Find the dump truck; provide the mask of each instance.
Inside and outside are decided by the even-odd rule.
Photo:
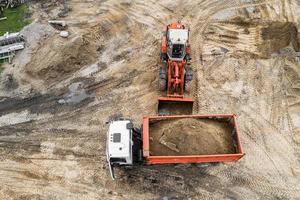
[[[191,56],[190,54],[191,50],[191,46],[189,40],[190,30],[184,25],[180,21],[174,22],[166,26],[163,32],[161,44],[161,48],[160,57],[162,61],[162,65],[159,69],[159,91],[166,91],[166,96],[160,97],[158,100],[158,115],[188,114],[192,114],[193,104],[194,100],[191,98],[184,97],[184,93],[189,91],[191,86],[190,87],[193,76],[193,73],[191,65]]]
[[[107,134],[106,155],[110,173],[112,178],[115,179],[113,167],[118,166],[149,165],[160,164],[206,163],[213,162],[227,162],[236,161],[243,157],[244,154],[241,143],[237,124],[236,115],[232,114],[216,114],[214,115],[185,115],[163,116],[148,116],[143,118],[143,122],[140,128],[135,127],[130,119],[115,119],[109,122],[109,128]]]

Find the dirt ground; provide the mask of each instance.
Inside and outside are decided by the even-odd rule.
[[[22,30],[27,42],[26,48],[18,53],[11,64],[6,64],[0,80],[0,199],[271,199],[300,199],[300,57],[299,48],[300,4],[298,0],[191,0],[139,1],[123,0],[97,1],[93,0],[83,1],[67,0],[67,9],[57,0],[36,2],[31,3],[33,23]],[[105,153],[107,122],[112,117],[121,115],[132,119],[137,127],[141,124],[142,116],[156,114],[157,98],[165,93],[158,93],[159,48],[163,26],[175,20],[180,20],[191,28],[192,65],[194,73],[193,85],[188,96],[195,98],[193,114],[237,113],[241,140],[246,155],[237,163],[202,164],[196,165],[137,166],[130,169],[116,169],[117,180],[112,181],[107,168]],[[48,25],[48,19],[63,19],[68,23],[69,38],[60,38],[58,30]]]
[[[235,153],[234,143],[232,135],[233,127],[229,123],[208,119],[184,119],[166,120],[155,122],[149,126],[150,138],[150,155],[162,156],[171,155],[203,155],[224,154]]]

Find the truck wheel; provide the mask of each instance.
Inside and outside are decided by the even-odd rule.
[[[141,129],[139,128],[135,128],[134,126],[133,130],[137,135],[141,136]]]
[[[191,81],[187,81],[185,78],[184,87],[184,91],[189,93],[191,89]]]
[[[167,76],[166,71],[164,67],[160,67],[159,72],[159,89],[160,91],[164,91],[166,90],[167,82]]]
[[[185,71],[185,81],[190,82],[188,81],[192,81],[193,77],[193,71],[191,67],[187,67]]]
[[[164,53],[161,52],[160,56],[161,60],[165,62],[167,59],[167,55],[168,54]]]
[[[167,84],[167,80],[165,79],[163,79],[159,78],[159,90],[161,91],[165,91],[166,89]]]

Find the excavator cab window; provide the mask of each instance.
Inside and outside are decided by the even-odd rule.
[[[172,57],[177,58],[182,58],[183,56],[184,49],[184,45],[182,44],[173,44],[172,55]]]

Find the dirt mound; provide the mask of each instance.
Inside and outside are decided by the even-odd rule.
[[[226,122],[217,121],[209,119],[176,119],[172,120],[166,120],[154,123],[150,125],[150,151],[151,155],[187,155],[222,154],[234,153],[235,151],[233,144],[233,140],[231,135],[232,131],[232,127]]]
[[[294,50],[299,51],[299,46],[297,37],[298,33],[296,26],[292,23],[288,22],[272,22],[262,26],[259,41],[260,43],[258,47],[264,55],[264,56],[268,56],[272,53],[277,51],[284,47],[288,46],[291,43],[294,49]]]
[[[207,42],[204,49],[204,56],[209,55],[216,55],[229,54],[235,57],[247,54],[254,56],[252,57],[266,58],[270,57],[271,54],[291,44],[295,51],[299,51],[298,32],[297,28],[294,23],[288,22],[271,21],[251,20],[247,20],[239,17],[233,19],[212,24],[207,30],[205,34],[205,38]]]
[[[82,67],[95,61],[96,57],[96,48],[91,44],[87,43],[80,37],[75,37],[67,41],[60,38],[54,38],[55,42],[50,42],[38,49],[34,55],[33,59],[30,63],[26,65],[26,72],[32,76],[46,81],[51,83],[57,81],[63,80],[64,79]],[[31,66],[35,66],[34,68]]]

